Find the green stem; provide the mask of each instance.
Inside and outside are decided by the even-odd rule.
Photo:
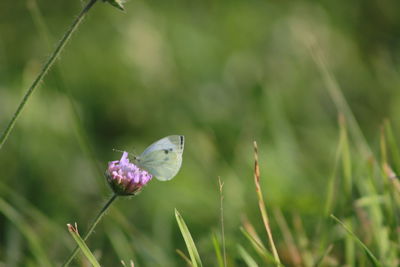
[[[34,81],[27,91],[24,96],[7,127],[0,137],[0,150],[7,139],[15,124],[27,101],[33,92],[46,75],[51,67],[62,51],[72,35],[76,30],[80,24],[83,20],[85,16],[91,8],[98,0],[89,0],[77,17],[73,22],[70,27],[66,32],[51,55]]]
[[[107,202],[98,214],[97,216],[89,228],[88,231],[84,237],[83,240],[86,241],[93,231],[96,226],[104,215],[106,211],[112,203],[117,197],[118,196],[117,194],[113,194],[113,195]],[[74,258],[78,252],[79,250],[79,245],[78,247],[77,245],[68,258],[63,264],[62,266],[64,267],[69,265],[70,263]]]

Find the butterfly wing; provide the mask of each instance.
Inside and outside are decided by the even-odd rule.
[[[170,180],[177,174],[181,166],[182,162],[182,157],[184,146],[184,136],[178,135],[171,135],[173,136],[168,136],[154,143],[147,148],[136,160],[139,167],[145,169],[153,175],[159,180],[163,181]]]

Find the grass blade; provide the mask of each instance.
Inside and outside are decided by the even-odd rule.
[[[135,260],[136,262],[136,256],[135,258],[134,250],[132,247],[132,243],[128,236],[124,232],[121,226],[120,225],[116,225],[108,221],[105,225],[106,225],[106,229],[105,233],[108,237],[110,241],[111,245],[115,252],[118,256],[118,258],[124,261],[128,262],[131,260]]]
[[[287,222],[285,218],[280,209],[277,208],[273,210],[274,216],[283,236],[283,238],[293,265],[296,266],[300,266],[302,265],[302,261],[301,254],[295,242],[293,235]]]
[[[99,177],[103,176],[103,170],[99,165],[92,146],[89,140],[88,135],[85,130],[82,120],[79,114],[78,109],[75,103],[72,95],[67,84],[62,66],[62,65],[56,62],[55,63],[56,72],[55,72],[58,82],[57,86],[63,91],[69,102],[71,112],[71,116],[74,122],[74,129],[76,133],[77,140],[79,145],[83,151],[87,156],[91,162],[93,170],[97,173]],[[34,25],[36,26],[37,30],[44,42],[49,51],[52,47],[51,42],[49,41],[53,39],[47,26],[43,15],[37,3],[37,0],[28,0],[27,5],[32,17]]]
[[[41,243],[40,238],[37,234],[32,227],[32,225],[27,223],[24,219],[22,215],[7,202],[2,198],[0,198],[0,214],[2,214],[15,225],[15,226],[22,234],[26,239],[28,243],[29,248],[36,259],[38,266],[52,266],[49,260]]]
[[[400,194],[400,183],[397,178],[398,177],[397,175],[392,169],[389,165],[385,164],[383,167],[384,172],[385,174],[389,179],[393,185],[396,191]]]
[[[387,137],[388,146],[390,149],[390,153],[393,163],[394,168],[397,173],[400,169],[400,153],[398,149],[398,145],[394,136],[395,136],[393,132],[391,124],[389,120],[385,120],[384,123],[384,127],[385,133]]]
[[[242,246],[238,245],[238,250],[239,254],[240,254],[247,265],[247,266],[252,267],[258,267],[258,265],[254,259],[251,256]]]
[[[186,244],[190,257],[192,264],[193,267],[201,267],[202,263],[198,252],[196,247],[189,230],[187,226],[179,212],[175,208],[175,216],[179,227]]]
[[[223,192],[223,187],[224,183],[222,182],[221,181],[220,177],[218,177],[219,186],[220,200],[220,214],[221,226],[221,230],[223,254],[223,266],[226,267],[227,263],[226,256],[225,235],[224,223],[224,219],[223,200],[224,199]]]
[[[333,168],[332,174],[330,175],[328,183],[327,196],[324,211],[325,216],[329,216],[331,214],[334,207],[335,201],[334,202],[337,189],[337,179],[336,177],[338,172],[340,159],[341,158],[343,143],[343,135],[339,133],[339,139],[335,154],[335,158]]]
[[[345,117],[341,114],[340,113],[339,118],[340,135],[341,149],[341,155],[343,172],[344,182],[344,188],[346,193],[349,198],[351,198],[352,192],[352,183],[353,185],[352,176],[352,163],[351,158],[350,151],[346,121]]]
[[[258,161],[258,149],[257,144],[254,140],[254,155],[255,159],[254,172],[254,179],[256,187],[256,191],[258,198],[258,202],[260,211],[262,216],[263,222],[267,232],[269,242],[276,262],[279,267],[280,263],[280,259],[272,236],[272,232],[270,228],[268,216],[263,197],[260,185],[260,171]]]
[[[126,213],[118,209],[111,209],[109,214],[108,221],[115,226],[120,227],[127,237],[130,237],[128,241],[132,247],[132,251],[139,255],[145,261],[153,262],[155,266],[163,266],[170,267],[175,265],[169,256],[165,251],[165,248],[162,248],[159,243],[149,237],[136,227],[128,217],[126,217]]]
[[[371,261],[374,266],[381,266],[380,262],[378,260],[375,256],[369,249],[353,232],[341,221],[335,216],[332,214],[329,216],[342,226],[353,239],[362,247],[367,254]]]
[[[316,267],[322,266],[322,264],[324,260],[329,254],[332,250],[333,249],[333,245],[331,243],[320,258],[318,258],[318,259],[314,265]]]
[[[100,267],[100,265],[84,241],[80,236],[78,232],[77,226],[75,223],[75,227],[70,224],[67,224],[68,229],[70,233],[86,257],[92,265],[92,266],[96,267]]]
[[[241,227],[240,229],[241,231],[244,235],[250,242],[254,249],[266,262],[267,263],[275,262],[275,260],[272,254],[267,250],[265,246],[247,231],[243,228]]]
[[[212,239],[216,255],[218,264],[219,267],[224,267],[224,259],[222,257],[221,250],[219,242],[215,233],[212,234]]]
[[[193,265],[191,261],[185,254],[185,253],[178,249],[176,249],[176,253],[186,262],[188,266],[192,267]]]
[[[372,151],[366,140],[356,119],[335,77],[331,70],[329,69],[322,49],[319,45],[315,37],[310,33],[305,36],[307,37],[302,38],[305,45],[308,49],[317,67],[320,72],[324,82],[327,90],[333,102],[337,109],[338,113],[342,113],[345,117],[349,124],[349,132],[352,136],[355,141],[358,148],[362,155],[367,157],[373,155]]]
[[[63,36],[45,64],[43,66],[40,72],[30,86],[23,97],[14,114],[3,132],[0,137],[0,150],[8,138],[15,124],[26,104],[28,100],[34,91],[39,85],[46,75],[51,68],[53,64],[59,56],[70,39],[72,35],[76,30],[85,17],[88,12],[91,8],[98,0],[89,0],[80,13]]]
[[[355,266],[356,257],[355,250],[355,242],[352,236],[350,235],[346,235],[344,243],[345,243],[344,248],[344,255],[346,263],[347,264],[350,266]],[[351,231],[353,227],[351,218],[345,221],[345,223],[349,230]]]
[[[313,254],[311,250],[311,244],[312,242],[308,236],[306,232],[303,224],[302,219],[297,213],[295,213],[291,216],[293,216],[293,221],[294,231],[292,232],[296,233],[296,238],[298,246],[300,251],[304,266],[312,266],[314,262],[314,259]]]

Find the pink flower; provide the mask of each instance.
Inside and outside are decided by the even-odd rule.
[[[146,171],[141,169],[134,164],[129,162],[128,156],[128,152],[123,152],[122,158],[118,161],[109,162],[108,167],[106,173],[107,180],[111,187],[114,192],[119,195],[134,195],[141,191],[142,187],[146,185],[152,178],[152,175]]]

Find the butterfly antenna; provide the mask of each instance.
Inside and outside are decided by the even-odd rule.
[[[117,149],[113,148],[112,150],[115,152],[121,152],[122,153],[127,152],[129,156],[131,156],[135,159],[137,159],[137,157],[135,153],[130,152]]]

